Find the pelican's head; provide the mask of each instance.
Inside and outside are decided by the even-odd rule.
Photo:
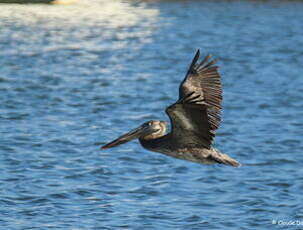
[[[158,138],[164,135],[165,135],[166,129],[166,122],[164,121],[153,120],[146,122],[137,128],[132,130],[129,132],[119,137],[113,141],[101,147],[101,149],[104,149],[114,147],[132,140],[134,139],[141,138],[139,139],[149,140]]]

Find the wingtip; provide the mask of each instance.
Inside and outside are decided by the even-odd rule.
[[[200,55],[200,49],[198,48],[196,52],[196,55]]]
[[[196,52],[196,53],[193,59],[189,68],[188,73],[193,70],[193,68],[197,62],[199,58],[200,54],[200,50],[198,49]]]

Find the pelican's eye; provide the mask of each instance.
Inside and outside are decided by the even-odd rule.
[[[150,126],[154,125],[153,124],[153,122],[151,121],[147,124]]]

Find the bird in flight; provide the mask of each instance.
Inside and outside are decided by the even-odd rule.
[[[171,126],[171,131],[166,133],[166,121],[152,120],[147,122],[101,147],[101,149],[106,149],[114,147],[134,139],[138,139],[142,146],[146,149],[173,157],[198,163],[205,164],[211,164],[218,163],[238,167],[241,165],[236,160],[221,152],[212,146],[216,131],[221,123],[222,95],[222,86],[218,67],[214,65],[216,60],[211,60],[211,56],[209,55],[199,62],[200,51],[198,50],[195,55],[184,79],[181,83],[179,89],[179,99],[174,103],[166,108],[166,112],[170,118]]]

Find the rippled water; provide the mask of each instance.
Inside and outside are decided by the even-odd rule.
[[[303,221],[302,189],[303,169],[303,88],[302,65],[303,61],[302,18],[303,2],[297,1],[191,1],[85,1],[69,6],[25,5],[0,5],[0,133],[0,226],[4,229],[231,229],[259,229],[288,228],[281,225],[273,225],[271,221]],[[197,48],[218,58],[224,85],[224,121],[218,133],[216,146],[241,162],[243,166],[237,169],[220,165],[206,166],[170,158],[163,155],[146,151],[135,142],[105,151],[99,151],[100,146],[120,134],[150,119],[167,119],[164,108],[177,99],[178,86]],[[287,226],[301,230],[303,226]]]

